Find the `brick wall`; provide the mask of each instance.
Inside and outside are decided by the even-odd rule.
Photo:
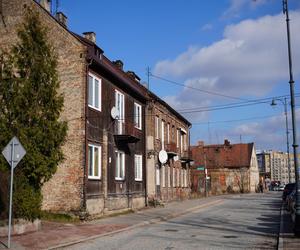
[[[84,157],[85,147],[84,141],[85,137],[85,123],[83,117],[85,117],[85,94],[86,74],[85,57],[86,49],[81,43],[56,21],[42,8],[32,0],[0,0],[0,32],[0,48],[8,48],[17,41],[16,33],[16,29],[23,20],[24,10],[24,6],[30,7],[39,12],[41,18],[43,23],[48,29],[48,36],[49,40],[53,45],[58,56],[58,72],[60,83],[60,92],[63,93],[65,100],[64,109],[61,115],[62,120],[68,121],[68,129],[67,140],[63,148],[65,160],[59,166],[57,172],[49,182],[44,185],[43,190],[43,209],[55,211],[64,211],[79,210],[82,201],[83,179],[85,161]]]

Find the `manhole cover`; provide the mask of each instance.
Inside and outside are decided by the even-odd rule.
[[[227,236],[222,236],[225,238],[239,238],[236,236],[229,235]]]
[[[174,229],[167,229],[164,231],[169,232],[178,232],[178,230]]]

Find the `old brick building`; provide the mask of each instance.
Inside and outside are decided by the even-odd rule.
[[[188,121],[165,102],[149,91],[149,103],[146,110],[146,122],[147,126],[146,130],[147,152],[147,190],[149,200],[154,199],[166,201],[188,198],[190,192],[190,172],[189,168],[191,160],[189,150],[189,130],[192,124]],[[161,152],[166,155],[166,162],[161,162],[159,158],[159,153]]]
[[[106,58],[102,50],[96,44],[96,38],[93,32],[84,33],[83,36],[70,32],[67,27],[67,18],[60,12],[54,18],[49,12],[49,1],[19,0],[0,0],[0,45],[2,49],[8,48],[17,41],[16,30],[23,21],[24,14],[27,8],[31,8],[38,13],[43,24],[48,30],[48,38],[58,56],[58,74],[60,82],[60,92],[64,94],[65,101],[61,119],[68,122],[68,131],[67,140],[63,148],[65,159],[59,166],[57,171],[53,178],[43,186],[43,210],[71,212],[85,211],[92,215],[117,210],[143,207],[146,201],[145,140],[145,106],[147,102],[147,91],[139,82],[139,78],[132,72],[124,72],[121,61],[113,62]]]
[[[205,169],[207,169],[207,189],[213,194],[218,194],[230,192],[254,192],[259,182],[259,177],[258,166],[254,144],[255,143],[249,143],[245,144],[241,143],[237,144],[232,144],[226,139],[223,144],[213,145],[206,145],[202,142],[199,142],[198,145],[191,147],[192,156],[194,160],[194,164],[192,168],[192,175],[191,179],[192,183],[192,191],[200,193],[205,191]]]

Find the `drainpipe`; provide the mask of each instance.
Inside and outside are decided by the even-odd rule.
[[[87,126],[87,122],[88,104],[88,79],[89,67],[92,63],[93,59],[89,59],[91,60],[86,64],[86,74],[85,79],[86,77],[85,90],[85,112],[84,116],[85,130],[85,140],[84,165],[83,184],[83,200],[81,209],[85,214],[86,212],[87,207],[86,204],[86,200],[87,178],[87,173],[88,159],[87,154],[88,156],[88,144],[87,133],[88,131]]]
[[[147,179],[147,153],[147,137],[146,124],[145,119],[146,121],[146,113],[145,115],[146,110],[146,106],[145,106],[143,114],[144,114],[143,121],[144,140],[144,162],[143,166],[144,170],[144,179],[145,197],[145,206],[148,206],[148,202]]]

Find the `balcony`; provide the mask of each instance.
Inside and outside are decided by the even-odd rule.
[[[192,158],[191,152],[187,150],[185,150],[181,152],[181,156],[180,160],[183,162],[189,163],[189,162],[193,161]]]
[[[114,133],[114,137],[117,142],[131,143],[135,143],[139,141],[143,135],[143,134],[142,130],[136,128],[134,124],[134,123],[126,121],[124,123],[120,121],[117,121],[115,124]]]
[[[176,143],[172,142],[171,142],[165,145],[166,152],[168,153],[168,155],[172,156],[176,156],[177,154],[177,148]]]

